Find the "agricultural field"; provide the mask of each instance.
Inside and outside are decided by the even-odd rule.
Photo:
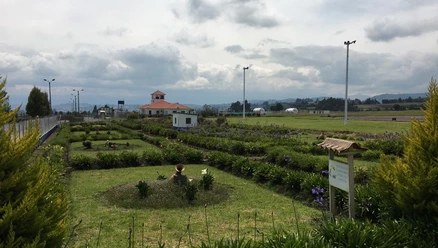
[[[267,126],[272,125],[294,129],[318,131],[344,132],[363,133],[373,133],[396,132],[402,133],[408,131],[410,127],[410,122],[386,121],[374,121],[350,119],[345,127],[344,124],[344,120],[340,118],[313,116],[306,115],[304,116],[299,115],[295,116],[282,116],[280,117],[276,116],[248,117],[244,120],[240,117],[227,117],[227,122],[231,124],[243,124],[261,126]]]
[[[213,186],[220,183],[230,188],[228,199],[216,204],[204,206],[197,205],[181,208],[177,207],[162,209],[147,208],[143,209],[124,208],[106,203],[108,202],[101,195],[113,187],[142,180],[151,181],[157,180],[158,175],[171,176],[174,172],[174,166],[161,166],[117,169],[107,170],[74,171],[69,182],[71,206],[70,214],[72,223],[82,222],[77,228],[74,236],[69,247],[83,247],[88,243],[94,248],[98,239],[100,222],[102,225],[99,242],[101,247],[122,247],[126,245],[130,227],[134,218],[134,232],[133,236],[135,247],[141,247],[142,241],[146,244],[155,246],[162,239],[163,243],[176,247],[181,239],[181,247],[187,247],[189,243],[187,231],[187,225],[190,217],[191,244],[198,245],[203,241],[208,244],[208,232],[211,240],[217,240],[223,238],[236,238],[239,232],[240,238],[254,238],[255,227],[258,231],[256,239],[261,240],[261,233],[270,234],[274,229],[281,230],[296,230],[297,222],[294,216],[298,216],[298,222],[301,229],[310,229],[311,219],[321,217],[321,211],[314,208],[308,207],[285,196],[277,194],[254,183],[234,176],[227,173],[205,165],[187,165],[184,173],[190,178],[201,177],[201,170],[208,168],[215,180]],[[238,232],[238,214],[240,215]]]

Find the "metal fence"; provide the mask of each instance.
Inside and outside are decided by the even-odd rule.
[[[60,116],[49,116],[51,117],[47,117],[39,118],[40,136],[41,138],[44,137],[52,131],[56,127],[60,124]],[[22,138],[27,131],[27,130],[31,121],[33,125],[36,121],[36,119],[29,119],[27,120],[22,120],[16,123],[15,130],[13,134],[14,136],[18,136],[18,138]],[[12,128],[12,124],[7,124],[2,127],[6,131],[10,130]]]

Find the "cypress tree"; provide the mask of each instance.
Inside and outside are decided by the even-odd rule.
[[[403,158],[390,159],[384,157],[380,166],[376,169],[374,181],[377,187],[376,188],[385,200],[386,205],[393,217],[406,217],[410,219],[422,221],[436,227],[438,226],[438,87],[436,79],[432,79],[428,88],[428,98],[424,105],[425,109],[423,110],[425,117],[424,121],[413,120],[410,131],[404,138],[404,151]]]
[[[63,185],[56,174],[50,168],[48,162],[39,155],[35,155],[34,151],[39,141],[39,134],[38,121],[28,126],[28,130],[22,138],[18,139],[14,134],[16,121],[15,117],[19,107],[6,114],[0,107],[0,225],[0,247],[61,247],[67,224],[66,216],[68,203]],[[0,106],[7,100],[5,89],[6,79],[0,82]],[[6,131],[2,127],[7,123],[11,123],[11,128]]]

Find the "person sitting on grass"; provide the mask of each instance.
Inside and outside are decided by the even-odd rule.
[[[171,181],[172,181],[178,185],[181,186],[186,186],[188,181],[188,179],[186,175],[182,175],[182,171],[184,170],[184,165],[180,163],[178,164],[177,164],[175,168],[176,172],[173,176],[172,174]]]

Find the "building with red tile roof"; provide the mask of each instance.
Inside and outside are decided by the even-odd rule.
[[[190,107],[177,103],[170,103],[166,101],[165,100],[165,96],[166,94],[158,90],[151,94],[151,102],[150,104],[146,104],[139,107],[140,113],[140,114],[153,115],[168,115],[174,113],[188,113],[191,109]]]

